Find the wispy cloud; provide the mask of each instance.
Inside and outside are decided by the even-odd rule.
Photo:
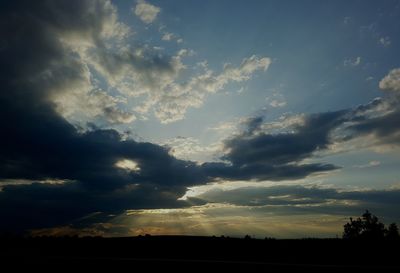
[[[358,56],[358,57],[346,59],[343,61],[343,65],[346,67],[355,67],[359,65],[360,65],[361,61],[361,57]]]
[[[287,105],[287,102],[285,98],[281,93],[275,92],[271,95],[272,96],[266,97],[266,101],[268,104],[270,106],[274,108],[279,108],[283,107]]]
[[[359,165],[355,165],[352,167],[357,168],[362,168],[360,169],[368,168],[377,167],[381,165],[381,162],[379,161],[374,160],[372,161],[371,161],[366,164]]]
[[[391,39],[387,36],[383,37],[382,36],[379,40],[379,42],[382,46],[387,47],[389,47],[391,44]]]

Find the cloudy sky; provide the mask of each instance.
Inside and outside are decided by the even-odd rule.
[[[272,237],[284,238],[341,236],[342,227],[349,216],[358,216],[367,208],[387,223],[400,221],[400,54],[400,1],[228,1],[84,0],[34,1],[1,1],[0,8],[0,126],[0,231],[60,235],[68,234],[118,236],[145,234],[179,234]]]

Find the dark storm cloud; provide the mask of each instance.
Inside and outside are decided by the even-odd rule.
[[[222,163],[206,163],[202,165],[203,168],[208,175],[214,177],[219,177],[232,180],[245,180],[249,179],[258,180],[271,180],[300,179],[314,173],[330,171],[337,169],[338,167],[331,164],[314,163],[304,164],[299,161],[311,157],[314,152],[325,149],[331,143],[330,134],[333,130],[343,123],[346,118],[347,111],[338,111],[325,113],[316,114],[306,117],[303,124],[296,125],[293,132],[288,133],[270,134],[262,130],[263,117],[256,117],[248,120],[247,125],[242,134],[237,135],[225,141],[224,146],[226,152],[222,159],[230,162],[230,164]]]
[[[294,133],[269,134],[263,132],[248,136],[248,134],[240,135],[226,141],[225,146],[228,151],[223,158],[238,166],[242,166],[252,164],[281,165],[296,162],[309,157],[314,152],[318,150],[325,149],[330,142],[329,135],[333,129],[334,129],[344,121],[344,115],[348,111],[340,111],[336,112],[331,112],[312,115],[306,118],[303,125],[298,125]]]
[[[283,180],[300,179],[314,173],[331,171],[337,169],[337,166],[330,164],[294,164],[274,165],[258,163],[252,163],[241,165],[234,165],[223,163],[203,163],[202,168],[206,174],[210,177],[223,178],[227,180],[269,180],[278,181]]]

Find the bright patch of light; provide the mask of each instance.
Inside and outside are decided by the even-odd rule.
[[[116,167],[124,169],[135,172],[139,172],[140,170],[139,164],[132,160],[125,159],[118,161],[115,165]]]
[[[192,197],[197,197],[207,192],[215,190],[219,190],[226,191],[233,190],[241,188],[256,187],[262,188],[269,187],[273,187],[277,185],[275,181],[218,181],[220,182],[209,183],[205,185],[196,186],[188,187],[188,189],[184,195],[177,200],[185,201]],[[283,180],[282,183],[288,186],[291,185],[298,185],[306,187],[311,187],[316,185],[322,188],[321,184],[326,182],[320,176],[314,175],[314,177],[309,177],[306,179],[300,179],[296,181],[287,180]]]

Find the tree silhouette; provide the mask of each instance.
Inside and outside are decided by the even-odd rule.
[[[399,240],[400,238],[399,230],[396,224],[397,223],[391,223],[388,228],[386,235],[387,238],[391,240]]]
[[[358,218],[355,220],[352,219],[352,217],[350,217],[350,222],[345,224],[344,227],[343,238],[346,239],[357,239],[361,237],[362,230],[363,228],[362,220],[359,218]]]
[[[345,224],[344,226],[343,239],[358,239],[379,240],[384,239],[385,235],[387,232],[383,223],[379,222],[379,220],[376,216],[371,214],[367,209],[366,212],[362,216],[362,218],[358,218],[354,220],[350,217],[350,222]]]

